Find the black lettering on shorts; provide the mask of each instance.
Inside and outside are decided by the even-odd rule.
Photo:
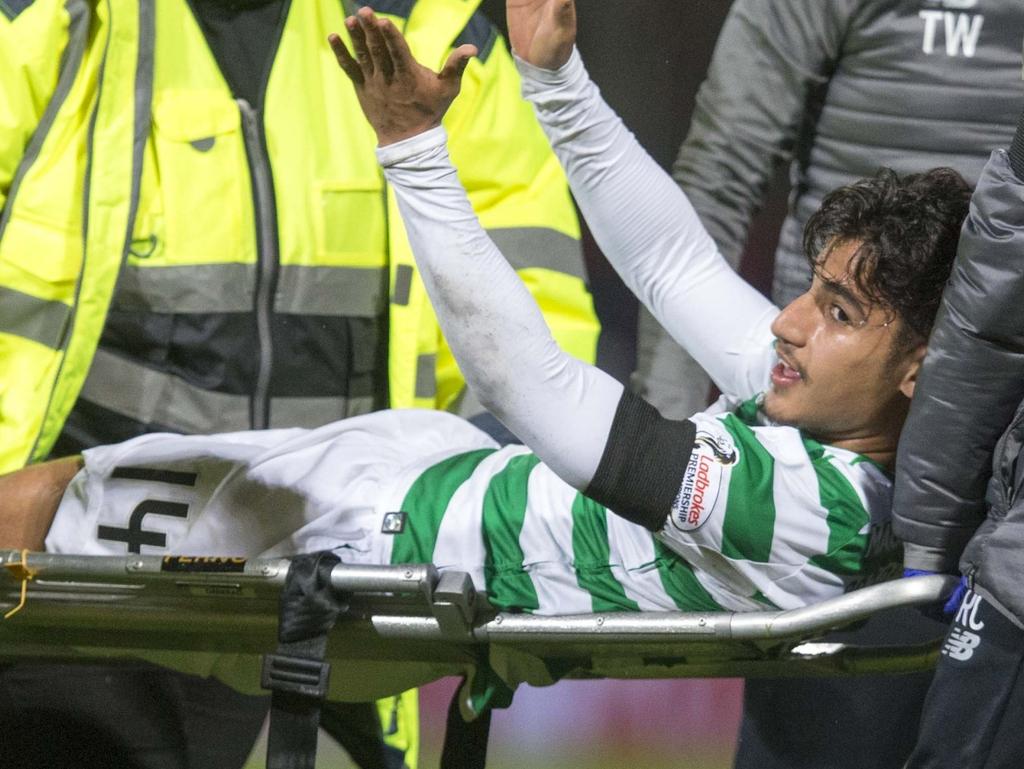
[[[193,472],[186,472],[161,469],[134,467],[115,467],[111,473],[111,479],[122,479],[164,483],[191,487],[195,486],[198,474]]]
[[[147,530],[142,528],[145,517],[150,514],[181,518],[188,518],[189,507],[186,503],[149,499],[138,504],[131,514],[126,528],[103,525],[98,526],[97,535],[99,539],[126,543],[129,553],[141,553],[141,545],[159,548],[166,548],[166,534],[158,531]],[[109,476],[113,480],[130,480],[190,487],[195,487],[198,473],[165,469],[123,466],[114,468]]]
[[[141,546],[145,545],[158,548],[166,548],[166,533],[142,529],[142,523],[146,516],[151,514],[182,518],[188,518],[189,506],[185,503],[156,500],[145,500],[135,507],[129,519],[128,526],[124,528],[100,525],[97,534],[98,538],[110,541],[125,542],[129,553],[141,553]]]

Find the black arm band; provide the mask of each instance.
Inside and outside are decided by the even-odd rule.
[[[657,531],[662,528],[676,498],[694,445],[696,425],[688,420],[677,421],[663,418],[655,408],[627,390],[620,399],[605,449],[595,474],[585,494],[619,515],[652,531]]]

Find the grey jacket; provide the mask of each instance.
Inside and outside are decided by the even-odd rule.
[[[811,275],[801,245],[803,226],[827,192],[886,166],[903,173],[950,165],[974,184],[991,150],[1010,144],[1018,105],[1024,13],[1022,0],[735,0],[718,40],[706,80],[700,90],[689,133],[681,148],[673,172],[725,257],[736,266],[746,243],[749,225],[777,171],[788,164],[792,190],[788,213],[776,253],[774,301],[782,307],[807,288]],[[668,414],[678,394],[703,397],[708,382],[651,318],[643,316],[638,341],[637,389]]]
[[[953,167],[974,183],[991,150],[1009,145],[1016,119],[1024,9],[1019,0],[736,0],[722,31],[707,78],[700,91],[691,130],[680,151],[674,173],[722,251],[735,262],[744,245],[749,224],[777,167],[789,162],[792,191],[789,213],[781,234],[778,256],[803,262],[801,239],[804,224],[828,191],[887,166],[902,174],[942,165]],[[782,305],[793,296],[774,297]]]
[[[1009,152],[993,152],[972,199],[970,213],[962,233],[956,264],[939,313],[899,447],[895,493],[894,530],[905,542],[905,566],[942,572],[960,570],[974,576],[977,587],[1018,621],[1024,623],[1024,497],[1018,498],[1024,482],[1024,384],[1024,128],[1020,127]]]

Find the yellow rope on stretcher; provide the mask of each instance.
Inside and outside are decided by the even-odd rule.
[[[11,572],[15,579],[19,579],[21,583],[20,600],[19,604],[4,614],[4,620],[9,619],[18,612],[25,606],[27,599],[27,583],[34,578],[35,572],[30,569],[27,564],[27,559],[28,549],[21,550],[21,562],[5,564],[6,568]]]

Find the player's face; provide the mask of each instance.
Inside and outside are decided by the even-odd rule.
[[[772,371],[772,384],[764,399],[764,413],[779,423],[797,426],[818,439],[835,444],[851,442],[861,450],[869,450],[882,443],[876,439],[897,433],[905,416],[923,346],[894,357],[894,348],[903,321],[892,311],[871,303],[858,289],[847,270],[860,242],[852,242],[835,245],[815,275],[811,288],[785,308],[772,325],[780,362]]]

